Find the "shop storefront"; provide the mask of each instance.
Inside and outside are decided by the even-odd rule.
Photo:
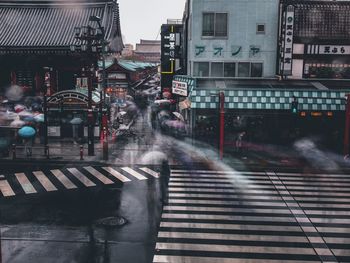
[[[281,45],[279,46],[280,56],[279,70],[280,74],[286,77],[296,79],[306,78],[309,79],[350,79],[350,1],[299,1],[283,0],[280,4],[281,25],[279,35]]]
[[[88,116],[88,97],[86,89],[77,89],[79,90],[74,90],[59,92],[48,98],[48,119],[49,129],[48,127],[49,137],[70,138],[76,137],[81,139],[87,136]],[[98,92],[93,92],[92,101],[93,114],[95,122],[95,136],[99,136],[99,120],[98,115],[100,99],[100,96]]]

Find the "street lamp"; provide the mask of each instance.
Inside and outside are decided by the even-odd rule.
[[[80,41],[80,46],[72,45],[70,47],[71,51],[73,52],[80,49],[81,51],[86,52],[91,56],[93,43],[95,42],[95,36],[91,33],[93,33],[91,26],[84,26],[82,27],[74,27],[75,38]],[[94,130],[95,122],[93,117],[92,100],[92,88],[91,75],[88,70],[88,127],[88,155],[93,157],[94,153]]]
[[[107,110],[101,108],[104,107],[105,109],[105,104],[107,84],[106,69],[105,61],[105,57],[108,41],[106,41],[105,36],[105,30],[101,23],[101,19],[99,16],[93,15],[89,17],[89,21],[93,22],[97,22],[98,26],[98,27],[94,32],[94,33],[96,37],[99,41],[101,45],[102,63],[102,88],[100,92],[101,101],[100,108],[101,119],[100,136],[102,135],[103,141],[103,158],[104,160],[108,160],[108,153],[107,124],[108,120],[107,119]]]

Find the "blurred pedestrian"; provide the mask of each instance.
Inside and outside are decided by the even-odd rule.
[[[161,166],[160,178],[161,190],[161,200],[163,204],[167,204],[168,202],[168,186],[170,178],[170,173],[171,175],[169,164],[167,160],[163,160]]]

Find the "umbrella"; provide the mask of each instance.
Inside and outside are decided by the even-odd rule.
[[[15,120],[10,123],[10,126],[13,127],[21,127],[25,125],[25,122],[19,119],[19,118],[18,116]]]
[[[184,122],[184,119],[182,115],[178,112],[173,112],[174,116],[180,120]]]
[[[35,120],[36,119],[32,116],[26,116],[22,119],[26,122],[34,122]]]
[[[74,118],[69,122],[74,125],[78,125],[82,123],[84,121],[80,118],[76,117]]]
[[[19,112],[18,115],[19,116],[24,118],[27,117],[33,117],[33,114],[29,112],[24,110],[24,111]]]
[[[6,114],[6,119],[9,120],[16,120],[14,119],[18,118],[18,114],[16,113],[7,111]]]
[[[34,115],[34,119],[36,122],[40,122],[43,123],[44,121],[44,114],[39,114],[35,116]]]
[[[20,136],[24,138],[29,138],[33,137],[36,133],[35,129],[29,126],[25,126],[21,128],[18,132],[19,136]]]
[[[24,111],[26,107],[23,105],[18,104],[18,106],[17,104],[14,108],[16,113],[18,113]]]

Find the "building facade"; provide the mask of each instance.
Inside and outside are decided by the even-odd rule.
[[[275,77],[275,71],[278,24],[278,19],[270,19],[278,17],[278,0],[224,1],[203,1],[193,0],[188,2],[188,26],[187,67],[189,75],[197,77],[205,77],[248,78]]]
[[[236,138],[241,134],[245,135],[244,139],[253,147],[257,143],[279,143],[284,145],[293,144],[298,138],[311,136],[337,151],[342,148],[344,125],[345,96],[349,93],[349,82],[345,80],[333,81],[338,77],[334,75],[330,80],[318,79],[307,80],[305,73],[298,78],[292,77],[299,62],[294,60],[289,69],[287,65],[281,66],[281,62],[297,59],[306,58],[301,64],[310,64],[308,53],[289,56],[285,51],[290,48],[297,52],[301,47],[299,41],[304,41],[304,52],[310,50],[305,39],[295,37],[293,46],[286,36],[290,37],[291,26],[299,25],[298,31],[303,33],[310,24],[298,21],[298,14],[291,20],[286,12],[292,8],[297,9],[301,1],[288,1],[287,5],[282,1],[277,0],[251,1],[225,1],[187,0],[183,21],[184,25],[184,56],[186,64],[186,76],[175,76],[174,88],[184,90],[179,106],[192,128],[192,136],[196,139],[205,140],[217,146],[218,140],[220,100],[219,93],[224,93],[225,129],[225,141],[228,149],[234,148]],[[323,8],[318,1],[310,1],[309,4],[316,13]],[[334,22],[330,19],[323,19],[324,27],[332,28]],[[323,35],[315,30],[314,43],[327,43],[317,41]],[[318,59],[328,58],[321,54]],[[338,55],[333,59],[338,59],[342,55]]]
[[[134,52],[134,55],[140,60],[146,62],[156,63],[160,63],[161,44],[160,41],[156,40],[145,40],[141,39],[140,41],[141,42],[136,44],[136,48]]]
[[[350,79],[350,1],[300,1],[282,0],[280,4],[280,14],[279,43],[281,43],[279,50],[281,57],[279,64],[279,73],[287,78],[300,79]]]
[[[86,43],[82,43],[76,36],[76,27],[80,28],[83,35],[86,28],[97,28],[97,23],[92,21],[92,17],[99,18],[105,33],[104,38],[108,43],[105,51],[110,54],[120,53],[123,47],[119,17],[119,7],[116,0],[75,0],[71,1],[63,0],[40,0],[14,1],[0,0],[0,14],[2,22],[0,26],[0,71],[0,93],[5,93],[6,89],[12,85],[21,86],[25,96],[41,96],[45,94],[48,98],[49,111],[48,115],[49,127],[49,135],[54,136],[69,137],[73,136],[71,120],[79,116],[83,121],[82,127],[87,124],[88,87],[97,88],[98,81],[95,74],[98,69],[98,61],[101,54],[97,52],[93,54],[86,50]],[[100,103],[100,97],[98,93],[93,95],[96,123],[98,107],[95,105]]]

